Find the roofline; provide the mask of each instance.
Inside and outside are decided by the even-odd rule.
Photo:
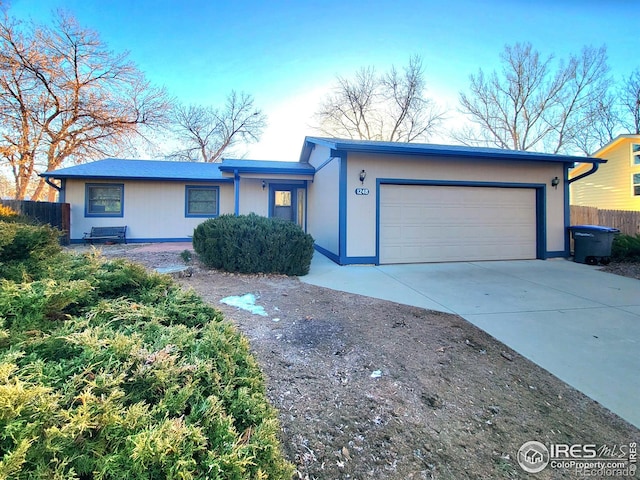
[[[344,150],[352,152],[368,153],[395,154],[436,157],[479,158],[504,159],[522,161],[543,161],[561,163],[607,163],[604,159],[593,157],[583,157],[513,150],[505,150],[493,149],[487,152],[481,149],[465,151],[458,150],[459,146],[449,146],[453,149],[447,151],[448,145],[411,144],[416,146],[406,148],[402,142],[396,145],[369,143],[361,143],[356,141],[337,139],[330,139],[319,137],[306,137],[301,157],[301,162],[306,154],[312,151],[310,144],[325,146],[333,150]],[[475,147],[467,147],[472,149]]]
[[[622,141],[627,139],[631,140],[635,139],[640,141],[640,134],[620,134],[615,138],[608,143],[604,145],[593,154],[593,156],[599,156],[612,148]]]
[[[59,175],[55,171],[51,172],[45,172],[38,175],[46,179],[52,178],[57,179],[85,179],[108,180],[120,180],[153,181],[202,182],[218,182],[229,183],[234,181],[228,178],[204,178],[182,177],[158,177],[136,176],[109,175],[107,176],[102,175],[74,174],[65,174]]]
[[[290,168],[286,168],[246,166],[224,166],[220,165],[220,172],[241,173],[272,174],[302,175],[315,175],[315,168],[311,166],[307,167]]]

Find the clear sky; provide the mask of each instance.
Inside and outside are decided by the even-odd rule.
[[[612,73],[618,80],[640,67],[639,0],[385,0],[266,1],[248,0],[8,0],[11,15],[20,18],[46,22],[53,10],[61,8],[75,15],[83,26],[95,29],[114,52],[129,51],[130,57],[153,83],[165,86],[171,94],[188,103],[219,105],[232,89],[250,93],[270,120],[261,142],[248,149],[247,157],[257,159],[294,160],[298,159],[304,135],[314,135],[312,114],[337,75],[349,76],[359,68],[371,65],[383,72],[392,65],[403,67],[415,53],[423,58],[429,95],[442,105],[455,110],[459,91],[467,88],[469,75],[481,68],[488,72],[498,67],[499,54],[507,43],[529,42],[542,53],[565,58],[571,53],[578,54],[584,45],[607,46]]]

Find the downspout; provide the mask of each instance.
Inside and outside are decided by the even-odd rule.
[[[578,176],[568,180],[569,185],[573,182],[581,179],[595,173],[598,169],[599,167],[599,163],[592,163],[592,168],[588,171]]]
[[[47,177],[44,177],[46,183],[53,188],[59,192],[62,190],[62,187],[55,184],[51,182],[50,177],[46,176]]]
[[[54,183],[51,181],[49,176],[44,176],[46,177],[42,177],[45,179],[45,183],[47,184],[56,190],[57,190],[58,194],[58,202],[61,203],[65,203],[65,179],[61,179],[61,185],[59,186]]]

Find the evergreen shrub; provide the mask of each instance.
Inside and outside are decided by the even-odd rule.
[[[612,258],[617,261],[623,261],[640,262],[640,235],[631,236],[633,235],[618,234],[614,238],[612,248]]]
[[[191,291],[184,291],[167,276],[148,273],[140,266],[122,260],[108,261],[94,254],[83,255],[55,254],[55,269],[48,264],[52,261],[31,252],[15,264],[38,262],[39,278],[0,278],[0,479],[140,480],[251,479],[291,479],[294,467],[283,459],[278,439],[279,429],[276,412],[267,402],[263,377],[245,339],[223,316]],[[13,248],[5,241],[3,248]],[[36,252],[41,243],[34,242]]]
[[[313,253],[313,237],[307,234],[295,223],[277,218],[267,218],[253,214],[236,216],[232,215],[223,215],[217,218],[207,220],[195,228],[193,236],[193,246],[201,261],[209,267],[231,272],[250,273],[277,273],[289,275],[304,275],[308,273]]]

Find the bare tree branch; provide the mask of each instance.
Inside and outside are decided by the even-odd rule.
[[[426,139],[433,134],[444,118],[444,113],[429,99],[424,96],[425,87],[424,72],[420,57],[415,55],[401,73],[394,67],[381,76],[377,75],[373,67],[363,68],[357,71],[353,79],[338,77],[333,92],[325,98],[315,116],[319,124],[317,129],[326,135],[356,139],[399,141],[409,142]]]
[[[52,26],[24,25],[13,20],[5,13],[0,26],[0,158],[10,166],[14,177],[16,198],[24,198],[30,184],[36,182],[32,197],[37,200],[45,191],[44,179],[35,179],[35,174],[57,168],[65,161],[81,162],[117,152],[124,141],[144,133],[145,128],[157,128],[164,125],[171,102],[164,90],[151,86],[142,73],[128,61],[126,54],[115,55],[108,50],[95,32],[82,28],[73,17],[58,13]],[[50,190],[49,199],[55,193]]]
[[[467,145],[487,145],[508,149],[545,151],[552,153],[564,152],[581,149],[586,138],[594,138],[590,132],[596,125],[593,115],[605,113],[593,107],[606,97],[611,85],[608,71],[606,48],[585,47],[579,56],[573,56],[566,62],[560,62],[554,70],[553,56],[543,58],[529,43],[506,46],[501,55],[502,69],[500,73],[494,72],[487,78],[482,70],[470,77],[469,93],[460,93],[461,112],[467,115],[476,128],[454,132],[455,138]]]
[[[254,107],[254,100],[250,95],[233,91],[227,96],[225,106],[221,109],[196,105],[176,105],[172,112],[173,130],[178,140],[184,146],[181,150],[174,152],[173,156],[190,160],[198,159],[205,162],[218,162],[222,160],[222,155],[240,143],[246,144],[258,141],[266,124],[266,116]]]

